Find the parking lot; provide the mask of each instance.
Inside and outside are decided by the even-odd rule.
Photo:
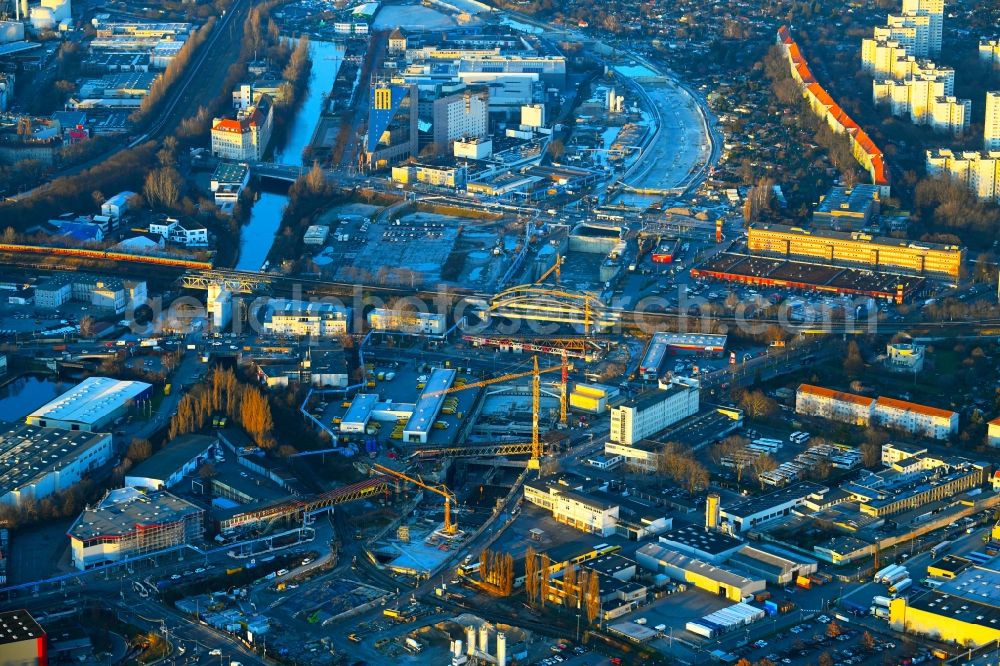
[[[921,663],[929,658],[929,651],[914,651],[891,636],[868,630],[869,640],[865,637],[866,632],[863,627],[855,627],[829,615],[821,615],[813,621],[801,623],[771,637],[759,640],[732,652],[753,662],[766,658],[777,664],[815,664],[824,654],[828,656],[834,666],[845,666],[851,664],[899,664],[909,657],[912,663]]]

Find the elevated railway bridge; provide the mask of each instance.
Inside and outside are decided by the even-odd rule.
[[[362,500],[388,492],[393,483],[388,477],[380,475],[352,484],[313,496],[283,500],[267,506],[236,513],[220,522],[220,528],[222,532],[232,531],[253,526],[260,526],[266,534],[274,525],[284,522],[303,522],[306,518],[329,510],[336,505]]]
[[[596,296],[583,292],[573,292],[534,285],[519,285],[500,292],[491,298],[484,315],[504,317],[508,319],[572,325],[582,328],[586,336],[593,331],[600,331],[616,327],[620,320],[620,314],[610,309]]]

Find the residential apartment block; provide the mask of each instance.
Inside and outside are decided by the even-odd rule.
[[[1000,417],[991,420],[988,424],[987,441],[990,447],[1000,447]]]
[[[944,0],[902,0],[902,11],[905,16],[927,16],[929,25],[928,34],[928,45],[929,53],[933,55],[939,54],[942,48],[944,7]]]
[[[938,69],[932,65],[925,67],[914,62],[913,72],[902,78],[873,82],[873,103],[888,105],[892,114],[899,117],[908,116],[914,124],[930,126],[938,131],[958,134],[970,128],[971,100],[954,98],[953,94],[954,82],[954,71],[949,68]],[[906,65],[911,60],[903,60]]]
[[[264,331],[269,334],[302,337],[310,336],[315,338],[332,337],[348,333],[348,312],[343,308],[327,303],[309,303],[301,301],[291,301],[279,300],[268,304],[264,313],[262,325]]]
[[[917,436],[935,439],[946,439],[958,432],[958,413],[950,411],[886,397],[873,398],[802,383],[796,392],[796,413],[820,417],[861,426],[877,425]]]
[[[890,196],[890,178],[885,166],[884,155],[868,134],[840,107],[828,92],[818,83],[786,25],[777,31],[777,41],[783,50],[790,67],[791,76],[799,85],[813,112],[825,121],[834,132],[846,135],[851,145],[852,154],[859,164],[867,170],[874,185],[879,187],[883,196]]]
[[[1000,68],[1000,39],[993,39],[991,40],[982,40],[979,44],[979,57],[981,62],[991,64],[995,67]]]
[[[982,152],[974,151],[961,151],[956,153],[949,149],[940,148],[926,151],[926,167],[929,175],[944,174],[970,189],[979,200],[993,202],[1000,201],[1000,150]]]
[[[879,397],[876,402],[874,412],[875,422],[880,426],[927,438],[943,440],[958,433],[959,416],[955,412],[886,397]]]
[[[207,226],[190,218],[179,219],[165,216],[149,223],[148,231],[153,234],[157,234],[169,242],[187,247],[206,247],[209,242]]]
[[[941,52],[943,26],[943,0],[904,0],[902,14],[889,16],[885,25],[874,28],[873,37],[862,40],[862,69],[873,76],[873,101],[877,104],[887,104],[895,116],[908,116],[916,124],[928,125],[939,131],[960,134],[968,129],[971,115],[971,100],[954,98],[954,71],[950,68],[937,66],[926,58]]]
[[[931,24],[930,17],[925,15],[904,14],[894,15],[890,14],[887,18],[886,25],[874,28],[874,37],[878,40],[898,42],[910,55],[926,58],[930,55],[930,36]]]
[[[894,70],[895,65],[898,60],[906,58],[906,50],[898,41],[887,39],[866,38],[862,42],[862,69],[873,77],[876,81],[880,81],[895,77]]]
[[[796,413],[801,414],[820,417],[865,427],[871,423],[876,399],[808,384],[801,384],[796,393]]]
[[[269,96],[265,94],[260,97],[256,104],[238,110],[234,118],[214,118],[211,133],[211,149],[214,156],[235,161],[258,161],[262,159],[270,140],[273,123],[273,105]]]
[[[990,91],[986,93],[986,107],[984,123],[984,150],[989,151],[1000,151],[1000,91]]]
[[[953,96],[939,96],[933,101],[930,122],[931,128],[938,132],[956,135],[966,132],[970,128],[971,108],[971,100],[957,98]]]

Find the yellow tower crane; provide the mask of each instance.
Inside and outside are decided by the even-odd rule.
[[[537,356],[533,356],[532,402],[532,428],[531,457],[528,462],[528,469],[536,470],[540,469],[540,460],[542,453],[539,432],[540,390],[540,375],[538,364]]]
[[[563,363],[564,364],[537,370],[537,357],[535,360],[535,369],[523,372],[513,373],[469,383],[460,386],[456,385],[449,388],[426,393],[426,397],[431,397],[448,394],[475,388],[479,388],[495,384],[502,383],[525,377],[557,371],[561,371],[568,372],[563,367],[567,367],[565,357]]]
[[[537,356],[533,356],[533,368],[529,371],[508,374],[492,378],[427,393],[428,397],[448,394],[469,389],[483,387],[529,376],[532,377],[532,452],[528,465],[528,469],[539,469],[542,450],[539,434],[540,388],[540,375],[548,372],[561,371],[560,402],[560,422],[565,425],[568,421],[567,413],[568,358],[564,351],[560,365],[539,369]]]
[[[379,464],[372,464],[371,470],[404,480],[424,489],[440,495],[444,498],[444,534],[452,536],[458,532],[457,522],[452,520],[451,513],[451,502],[457,501],[453,493],[443,484],[435,485],[431,485],[398,471]]]
[[[568,376],[568,363],[566,351],[563,350],[561,358],[561,372],[560,413],[560,423],[564,426],[568,425],[567,404],[568,398],[567,394]]]

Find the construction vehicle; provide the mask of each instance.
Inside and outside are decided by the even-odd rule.
[[[402,609],[384,608],[382,614],[386,617],[401,623],[406,623],[414,621],[416,617],[406,610]]]
[[[458,532],[457,523],[451,518],[451,508],[452,502],[456,501],[454,494],[444,484],[434,485],[427,484],[421,480],[411,477],[403,473],[381,465],[376,464],[371,467],[372,471],[382,473],[411,483],[419,487],[430,491],[440,495],[444,498],[444,533],[449,536],[454,535]]]

